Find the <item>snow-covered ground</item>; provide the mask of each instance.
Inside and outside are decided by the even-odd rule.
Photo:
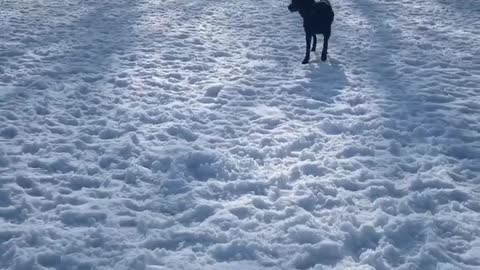
[[[288,1],[270,0],[98,0],[1,0],[0,13],[0,269],[208,269],[212,270],[255,269],[423,269],[427,270],[480,269],[480,3],[476,0],[424,0],[420,1],[332,0],[336,14],[328,62],[320,63],[318,52],[309,65],[302,65],[304,41],[300,15],[287,12]]]

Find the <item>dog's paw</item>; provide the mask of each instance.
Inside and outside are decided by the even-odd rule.
[[[322,61],[326,61],[327,59],[327,54],[322,54],[321,59]]]
[[[309,59],[304,59],[302,62],[302,64],[308,64],[309,63]]]

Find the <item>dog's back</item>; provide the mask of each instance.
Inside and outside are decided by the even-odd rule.
[[[322,0],[315,3],[312,8],[310,12],[304,18],[304,25],[306,29],[308,29],[314,33],[323,33],[330,32],[331,25],[333,21],[334,17],[334,13],[330,3],[328,0]]]

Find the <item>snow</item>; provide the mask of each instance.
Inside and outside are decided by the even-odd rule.
[[[327,62],[323,64],[315,53],[309,65],[301,65],[304,42],[300,15],[287,12],[288,1],[264,0],[222,1],[218,0],[20,1],[2,0],[0,43],[0,269],[227,269],[361,269],[422,269],[447,270],[480,268],[480,118],[480,5],[474,1],[429,0],[423,1],[333,0],[336,14]]]

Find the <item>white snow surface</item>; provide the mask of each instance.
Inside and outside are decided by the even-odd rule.
[[[427,270],[480,269],[480,3],[476,0],[331,0],[336,13],[328,61],[322,64],[317,51],[309,65],[300,65],[305,47],[301,17],[287,11],[288,0],[113,0],[2,0],[0,12],[0,269],[211,269],[343,269],[422,269]]]

